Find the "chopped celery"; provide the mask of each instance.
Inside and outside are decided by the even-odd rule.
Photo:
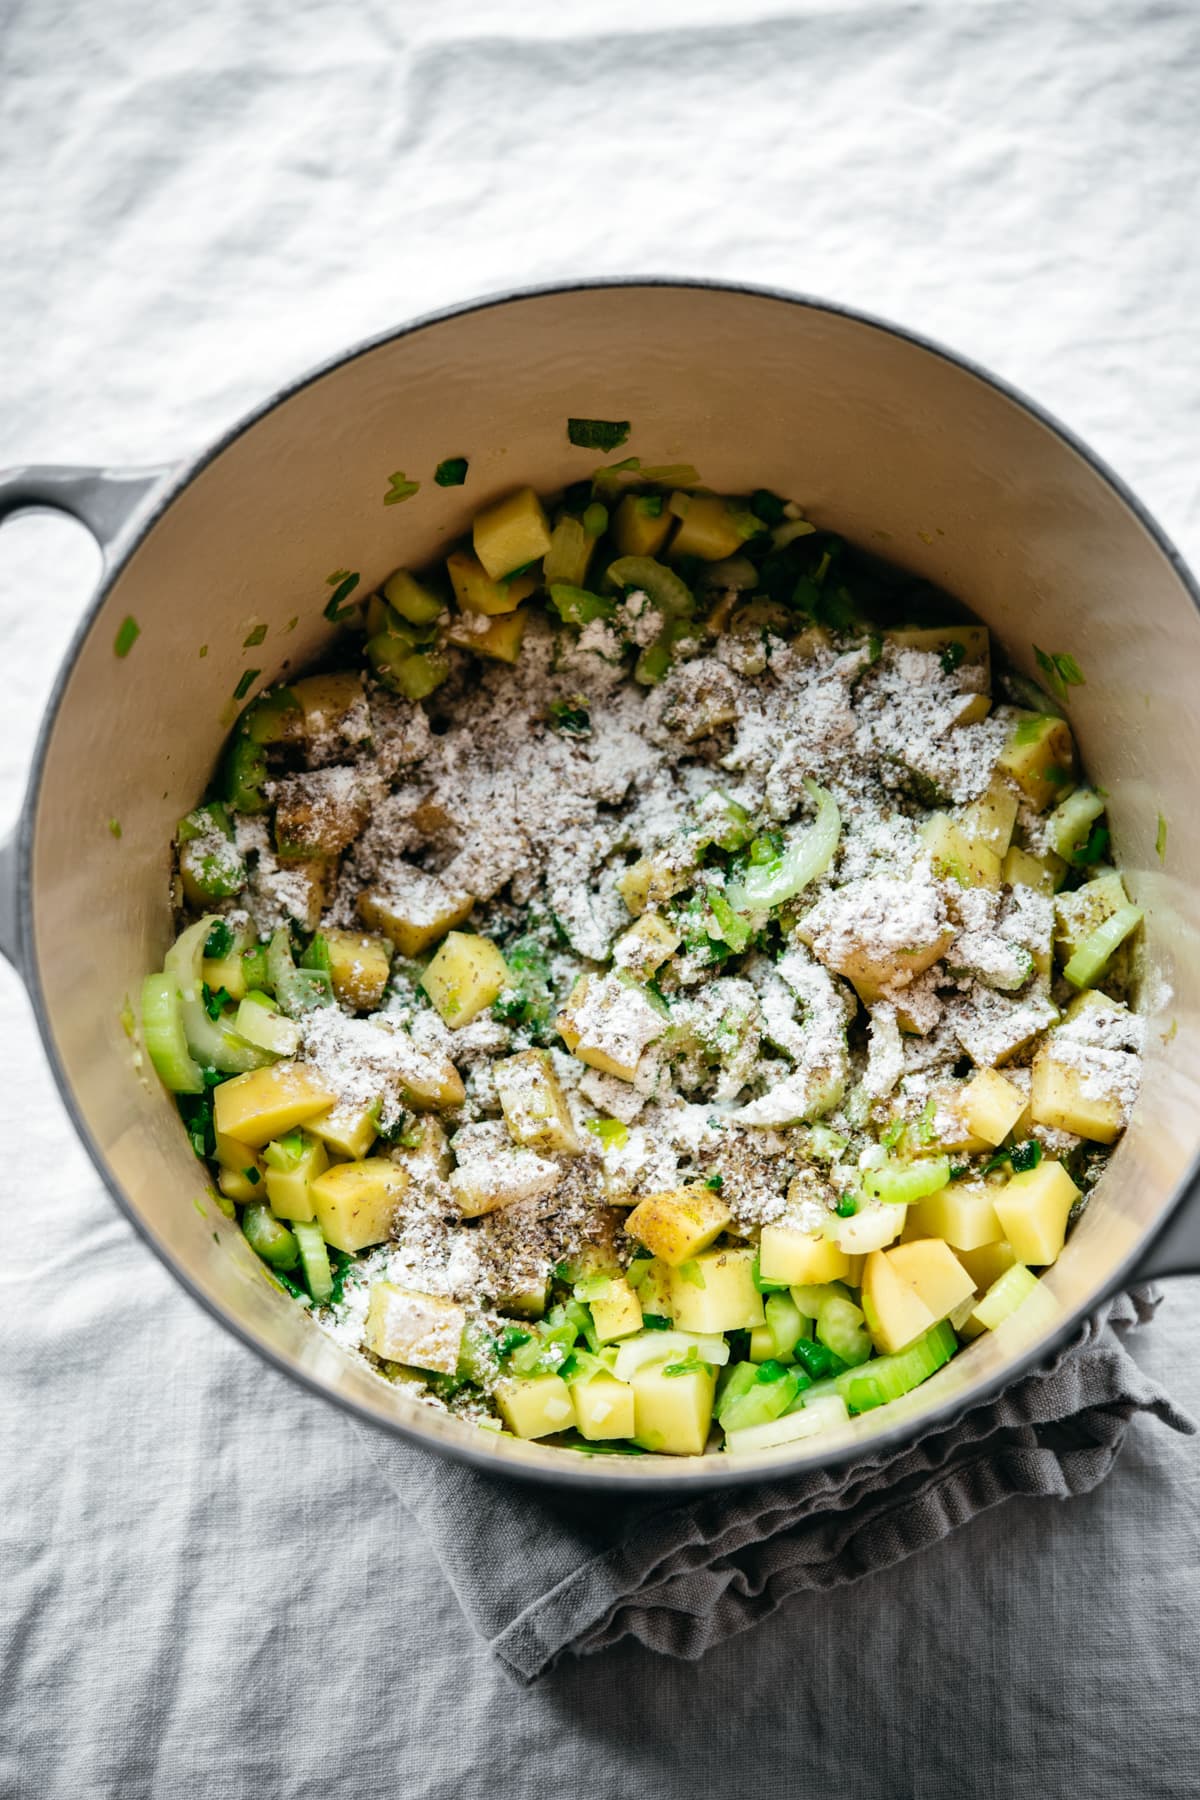
[[[851,1368],[860,1365],[871,1356],[872,1344],[864,1325],[864,1315],[861,1309],[848,1299],[832,1291],[822,1302],[816,1324],[816,1338]]]
[[[247,992],[257,990],[265,996],[269,993],[271,985],[267,963],[267,947],[263,945],[253,945],[242,953],[244,976]]]
[[[740,1364],[718,1400],[716,1411],[717,1420],[725,1430],[739,1430],[765,1423],[785,1414],[809,1382],[807,1374],[800,1368],[787,1368],[775,1360],[758,1365]],[[752,1377],[742,1376],[739,1371],[744,1368],[753,1369]]]
[[[993,1330],[1039,1288],[1040,1280],[1025,1264],[1017,1263],[1002,1273],[975,1306],[971,1315],[976,1324],[985,1329]]]
[[[727,902],[737,910],[767,910],[781,905],[792,898],[829,867],[837,847],[840,834],[840,817],[834,797],[810,778],[805,778],[804,786],[817,808],[817,816],[813,824],[800,832],[778,855],[765,862],[752,862],[740,878],[729,883],[726,890]]]
[[[653,558],[630,556],[617,559],[608,566],[605,578],[617,588],[643,592],[657,609],[668,619],[692,618],[695,608],[694,595],[689,587],[675,572]]]
[[[254,1202],[244,1208],[241,1219],[242,1229],[249,1244],[264,1262],[277,1269],[291,1269],[296,1265],[300,1254],[296,1236],[276,1218],[265,1204]]]
[[[1065,978],[1076,988],[1089,988],[1099,979],[1115,951],[1143,920],[1143,910],[1135,905],[1127,904],[1119,908],[1085,938],[1068,961],[1063,971]]]
[[[268,1002],[265,995],[247,994],[239,1006],[235,1021],[237,1031],[247,1042],[277,1057],[293,1057],[300,1045],[300,1028],[294,1021],[282,1016],[273,1002]]]
[[[639,685],[653,686],[663,679],[670,669],[674,650],[678,644],[691,634],[691,628],[686,620],[679,619],[668,622],[655,640],[642,651],[635,666],[634,679]]]
[[[296,1129],[267,1144],[261,1152],[263,1159],[271,1169],[286,1173],[297,1167],[304,1157],[309,1142],[301,1131]]]
[[[849,1412],[843,1399],[835,1393],[810,1401],[800,1409],[757,1425],[735,1428],[726,1434],[725,1451],[734,1454],[766,1450],[817,1436],[849,1423]]]
[[[243,714],[238,729],[257,745],[268,745],[290,741],[299,736],[303,726],[303,713],[296,695],[287,686],[280,686],[268,690],[256,698]]]
[[[947,1157],[908,1164],[889,1161],[863,1172],[863,1187],[871,1198],[894,1204],[910,1204],[931,1195],[947,1185],[950,1180],[950,1164]]]
[[[551,534],[550,545],[543,558],[543,579],[552,596],[554,585],[564,584],[572,588],[579,588],[585,580],[588,566],[594,547],[594,540],[586,530],[581,519],[568,513],[559,520]]]
[[[272,1059],[267,1052],[249,1043],[229,1027],[223,1018],[211,1019],[204,1003],[202,970],[205,948],[210,931],[217,920],[215,915],[207,915],[181,933],[165,958],[165,973],[174,979],[179,989],[183,1027],[190,1052],[200,1065],[227,1074],[243,1073],[263,1066]]]
[[[289,1017],[296,1018],[318,1006],[333,1003],[332,978],[323,970],[297,968],[293,958],[289,931],[286,926],[276,930],[271,939],[267,954],[270,982],[280,1006]]]
[[[953,1356],[957,1348],[957,1338],[948,1321],[942,1320],[905,1349],[895,1354],[876,1357],[869,1362],[840,1376],[837,1385],[851,1413],[861,1413],[900,1397],[918,1386]]]
[[[263,789],[267,776],[266,750],[247,735],[237,735],[231,740],[222,764],[221,778],[226,801],[237,813],[260,814],[267,811],[268,805]]]
[[[291,1231],[298,1246],[301,1266],[310,1295],[316,1304],[323,1305],[331,1298],[333,1283],[327,1248],[318,1226],[313,1222],[292,1221]]]
[[[1052,849],[1069,861],[1087,840],[1091,826],[1106,810],[1105,797],[1090,787],[1079,787],[1057,806],[1046,821],[1047,835]]]
[[[205,1085],[201,1069],[190,1054],[184,1030],[179,987],[174,978],[166,974],[153,974],[144,978],[141,995],[142,1030],[146,1048],[156,1071],[166,1087],[174,1093],[198,1094],[204,1091]]]
[[[753,836],[753,827],[746,809],[719,788],[713,788],[695,806],[692,830],[697,847],[702,849],[711,846],[729,852],[743,848]]]
[[[388,604],[402,620],[412,625],[425,626],[435,623],[446,606],[440,596],[405,570],[399,568],[384,583],[381,592]]]
[[[673,1330],[652,1330],[621,1340],[614,1366],[614,1372],[620,1380],[629,1380],[638,1368],[646,1364],[682,1359],[695,1347],[696,1359],[715,1365],[725,1365],[730,1359],[729,1344],[721,1334],[696,1334]]]
[[[599,595],[578,586],[557,581],[550,585],[549,594],[551,602],[561,619],[567,624],[582,627],[598,619],[612,619],[616,611],[616,603],[612,598]]]
[[[798,1339],[810,1336],[810,1325],[788,1293],[769,1293],[764,1300],[765,1321],[772,1339],[775,1357],[781,1359],[792,1357]]]

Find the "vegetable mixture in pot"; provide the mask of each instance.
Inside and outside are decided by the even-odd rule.
[[[1104,795],[1082,777],[1063,703],[1084,676],[1070,655],[1037,653],[1052,693],[992,670],[987,629],[955,620],[945,596],[818,528],[770,491],[733,499],[705,492],[692,468],[647,469],[630,458],[549,499],[526,487],[485,507],[438,569],[395,573],[364,602],[343,570],[328,612],[345,628],[331,668],[264,691],[242,711],[209,797],[181,822],[176,840],[181,934],[143,993],[144,1043],[249,1244],[322,1326],[388,1378],[483,1427],[590,1451],[739,1452],[811,1438],[905,1394],[1035,1294],[1136,1100],[1142,1025],[1127,1004],[1138,911],[1110,859]],[[461,485],[468,465],[452,458],[437,479]]]

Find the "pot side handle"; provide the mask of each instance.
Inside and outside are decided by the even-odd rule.
[[[84,466],[26,465],[0,471],[0,521],[27,510],[58,511],[78,520],[90,531],[100,547],[106,568],[111,564],[115,548],[132,522],[142,514],[154,492],[165,487],[176,471],[173,465],[131,470],[113,470]],[[0,846],[0,952],[21,973],[22,962],[20,937],[22,862],[19,826]]]
[[[1130,1285],[1177,1276],[1200,1274],[1200,1173],[1192,1177],[1169,1218],[1165,1227],[1143,1253],[1135,1269],[1122,1285]]]

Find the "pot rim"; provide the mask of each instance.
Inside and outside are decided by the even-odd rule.
[[[1160,1217],[1100,1290],[1063,1317],[1048,1337],[949,1404],[872,1431],[869,1437],[836,1441],[826,1454],[745,1459],[678,1458],[668,1470],[641,1471],[639,1458],[592,1458],[536,1444],[522,1447],[547,1454],[547,1463],[507,1459],[491,1433],[477,1449],[464,1429],[463,1442],[443,1441],[412,1424],[385,1416],[331,1389],[266,1344],[208,1295],[134,1210],[76,1104],[74,1092],[53,1040],[39,970],[27,951],[21,970],[40,1036],[61,1098],[81,1142],[122,1214],[196,1303],[244,1346],[303,1388],[368,1427],[399,1437],[489,1474],[542,1485],[602,1492],[678,1492],[681,1501],[709,1491],[832,1471],[858,1461],[881,1461],[905,1444],[947,1430],[1018,1380],[1047,1368],[1062,1353],[1084,1319],[1127,1283],[1200,1180],[1200,1145]],[[435,325],[516,303],[583,292],[658,289],[707,291],[762,299],[841,319],[896,338],[957,368],[1023,410],[1086,463],[1121,501],[1158,547],[1200,614],[1200,584],[1166,531],[1105,459],[1034,399],[966,356],[917,331],[845,303],[768,285],[687,276],[631,275],[525,285],[441,308],[359,341],[286,382],[192,458],[173,466],[131,531],[120,534],[59,666],[39,728],[16,833],[18,942],[33,947],[32,869],[34,821],[46,755],[72,669],[95,621],[127,564],[170,506],[203,471],[258,422],[311,385],[376,350]]]

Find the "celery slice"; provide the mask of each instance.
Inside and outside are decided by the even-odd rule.
[[[622,590],[641,590],[653,604],[667,619],[691,618],[696,608],[693,592],[675,572],[653,558],[627,555],[608,565],[606,580]]]
[[[1090,933],[1079,946],[1064,967],[1064,976],[1076,988],[1089,988],[1099,979],[1114,952],[1143,920],[1143,910],[1135,905],[1128,904],[1119,908]]]
[[[840,835],[840,817],[834,797],[810,778],[805,778],[804,786],[817,808],[817,816],[813,824],[798,834],[779,856],[763,863],[751,864],[742,877],[726,886],[726,899],[735,910],[767,910],[781,905],[792,898],[827,869],[836,851]]]
[[[1079,787],[1057,806],[1047,819],[1047,835],[1054,850],[1069,861],[1074,853],[1087,839],[1090,825],[1104,813],[1106,806],[1105,798],[1092,788]]]
[[[176,981],[180,993],[182,1022],[189,1050],[199,1064],[229,1074],[243,1073],[262,1067],[272,1060],[269,1053],[245,1041],[221,1019],[211,1020],[204,1006],[202,966],[207,938],[220,916],[207,915],[181,933],[165,957],[164,972]]]
[[[822,1302],[816,1324],[816,1338],[851,1368],[865,1363],[872,1354],[871,1340],[865,1328],[863,1311],[851,1301],[832,1292]]]
[[[330,976],[323,970],[297,968],[292,953],[290,935],[287,927],[280,927],[273,934],[267,952],[267,962],[270,984],[283,1011],[293,1019],[318,1006],[332,1003],[332,984]]]
[[[764,1299],[765,1321],[773,1342],[775,1356],[780,1359],[791,1356],[799,1339],[810,1336],[810,1324],[789,1293],[783,1292],[767,1293]]]
[[[922,1383],[955,1354],[958,1339],[948,1321],[941,1321],[904,1350],[892,1355],[876,1357],[860,1367],[847,1371],[838,1377],[837,1386],[851,1413],[861,1413],[901,1397]]]
[[[272,1005],[268,1006],[248,994],[240,1003],[235,1021],[237,1033],[249,1043],[275,1056],[290,1057],[296,1055],[300,1042],[300,1029],[296,1022],[281,1015]]]
[[[299,1258],[298,1242],[292,1231],[275,1218],[266,1205],[254,1202],[244,1208],[241,1219],[243,1232],[250,1246],[262,1260],[277,1269],[292,1269]]]
[[[1026,1265],[1017,1263],[1006,1270],[988,1289],[973,1311],[973,1319],[985,1329],[993,1330],[1040,1287],[1040,1279]]]
[[[141,995],[142,1028],[145,1045],[157,1074],[169,1090],[176,1093],[199,1094],[205,1089],[202,1071],[189,1052],[183,1024],[179,987],[174,978],[166,974],[151,974],[143,980]]]
[[[299,1248],[300,1261],[307,1287],[314,1303],[324,1305],[331,1297],[333,1285],[332,1274],[327,1249],[319,1228],[314,1222],[294,1221],[291,1225],[291,1231]]]
[[[768,1449],[810,1438],[849,1423],[849,1412],[843,1399],[834,1393],[810,1402],[801,1409],[758,1425],[733,1429],[726,1434],[724,1449],[729,1453],[735,1454]]]
[[[549,587],[549,594],[552,605],[565,624],[582,627],[597,620],[609,620],[615,616],[616,604],[614,599],[596,594],[579,586],[555,580]]]
[[[697,1360],[716,1365],[728,1364],[730,1355],[729,1345],[722,1334],[693,1334],[675,1330],[651,1331],[621,1340],[613,1371],[619,1379],[629,1381],[638,1368],[651,1363],[682,1360],[694,1349]]]
[[[887,1162],[864,1172],[863,1185],[868,1195],[875,1199],[897,1205],[913,1203],[938,1191],[950,1182],[950,1164],[947,1157],[908,1164]]]
[[[716,1417],[724,1430],[736,1431],[763,1424],[780,1417],[788,1411],[802,1390],[810,1385],[810,1377],[799,1367],[788,1368],[776,1361],[769,1361],[759,1365],[743,1364],[737,1366],[717,1405]],[[743,1368],[752,1370],[751,1378],[740,1374]]]

